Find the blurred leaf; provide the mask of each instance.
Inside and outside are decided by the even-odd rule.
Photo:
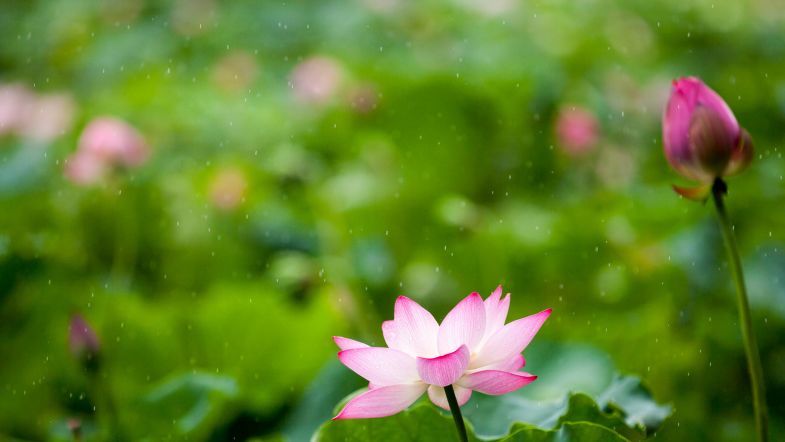
[[[305,387],[332,351],[329,336],[339,328],[326,291],[314,294],[305,302],[294,302],[276,290],[261,284],[235,284],[216,287],[188,305],[187,309],[180,308],[182,302],[176,298],[164,302],[142,301],[135,297],[116,296],[111,305],[100,335],[113,338],[105,344],[108,375],[116,393],[121,419],[134,436],[159,438],[172,434],[172,422],[176,422],[178,434],[198,439],[229,423],[242,411],[263,423],[280,419],[281,414]],[[140,398],[140,386],[148,386],[151,381],[156,385],[146,396]],[[167,373],[181,373],[173,378]],[[143,408],[137,404],[143,398]],[[138,355],[149,355],[149,360]]]
[[[781,253],[782,245],[778,245],[762,247],[751,259],[747,260],[746,273],[751,304],[755,307],[762,308],[777,315],[785,320],[785,279],[781,276],[785,274],[785,256]]]
[[[650,433],[659,427],[666,418],[671,414],[672,410],[670,406],[657,404],[653,399],[650,392],[642,384],[639,378],[632,376],[617,376],[609,386],[598,396],[597,401],[600,406],[607,409],[615,409],[621,411],[628,426],[644,428]]]
[[[331,408],[343,398],[345,391],[361,387],[364,383],[362,379],[346,368],[336,360],[330,360],[324,367],[316,378],[306,390],[299,402],[284,424],[282,432],[287,440],[294,441],[307,440],[323,422],[335,415],[331,413]]]
[[[177,409],[176,403],[185,404],[188,408],[183,415],[175,417],[172,421],[177,422],[177,426],[184,434],[192,431],[204,422],[208,416],[221,408],[224,400],[235,397],[238,393],[237,383],[232,378],[224,376],[217,376],[205,373],[188,373],[174,378],[153,389],[145,398],[149,402],[156,405],[156,409],[163,410],[170,412]]]
[[[36,145],[32,144],[22,144],[12,155],[9,159],[3,159],[0,163],[0,196],[8,196],[20,194],[47,178],[46,167],[47,161],[47,153],[46,146]]]

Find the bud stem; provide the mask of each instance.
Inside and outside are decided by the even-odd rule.
[[[452,385],[446,385],[444,388],[447,399],[455,424],[458,434],[460,442],[468,442],[468,438],[465,426],[457,399],[454,392]]]
[[[723,199],[727,191],[727,186],[721,178],[717,178],[712,187],[712,195],[732,273],[737,295],[737,301],[740,318],[740,323],[745,349],[752,390],[756,427],[759,442],[768,442],[768,421],[764,381],[759,352],[753,327],[741,262],[735,237],[725,207]]]

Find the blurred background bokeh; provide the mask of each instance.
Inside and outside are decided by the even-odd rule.
[[[711,208],[679,198],[669,184],[682,182],[662,158],[660,119],[672,77],[697,74],[724,97],[755,140],[757,155],[749,171],[731,181],[728,202],[747,270],[775,437],[785,435],[785,159],[785,8],[780,1],[434,0],[219,1],[215,0],[4,0],[0,6],[0,437],[12,440],[69,440],[75,428],[87,435],[102,423],[100,409],[114,409],[110,423],[130,440],[301,440],[329,416],[338,400],[362,384],[336,362],[331,335],[344,335],[382,345],[379,323],[391,317],[395,296],[408,294],[440,317],[471,290],[487,295],[500,283],[513,295],[512,318],[552,307],[555,311],[530,348],[541,355],[556,344],[573,343],[593,350],[559,370],[581,373],[597,354],[623,373],[637,374],[673,413],[656,435],[664,441],[751,441],[753,426],[748,380],[730,278]],[[69,322],[80,314],[101,342],[92,364],[79,360],[86,350],[69,343]]]

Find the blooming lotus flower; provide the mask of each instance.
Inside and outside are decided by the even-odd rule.
[[[663,116],[663,141],[665,156],[672,167],[685,177],[703,183],[706,190],[715,179],[735,174],[746,168],[753,156],[752,140],[747,131],[740,127],[732,111],[720,96],[696,77],[686,77],[674,81],[670,97]],[[676,188],[678,192],[683,194],[682,189]]]
[[[341,350],[337,355],[343,364],[370,382],[368,390],[350,400],[334,419],[369,418],[390,416],[404,410],[427,391],[430,399],[437,406],[449,410],[444,387],[452,384],[459,405],[466,404],[473,391],[491,395],[500,395],[514,391],[534,381],[537,377],[528,373],[519,371],[525,364],[522,352],[551,313],[551,308],[504,325],[510,303],[510,294],[501,299],[502,289],[501,285],[485,300],[476,292],[463,299],[449,312],[440,325],[428,311],[409,298],[402,296],[395,302],[394,319],[383,323],[382,330],[387,347],[372,347],[357,341],[341,337],[333,337]]]

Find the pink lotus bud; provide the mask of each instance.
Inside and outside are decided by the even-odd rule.
[[[0,135],[16,131],[22,123],[27,112],[28,108],[35,99],[34,94],[23,85],[19,84],[5,84],[0,86]]]
[[[732,111],[719,95],[694,76],[674,80],[670,97],[663,116],[663,143],[666,158],[672,167],[683,176],[698,181],[709,183],[716,178],[735,174],[744,169],[752,159],[753,153],[752,141],[747,131],[740,127]]]
[[[599,136],[599,125],[597,119],[591,111],[580,107],[572,106],[563,108],[559,113],[555,125],[555,130],[559,146],[563,148],[568,154],[575,155],[579,155],[591,150],[596,146]]]
[[[100,344],[97,336],[94,331],[80,315],[76,314],[71,317],[69,333],[69,344],[70,350],[74,357],[81,361],[88,367],[94,364],[100,350]]]
[[[119,165],[131,167],[140,165],[146,161],[149,156],[149,150],[140,133],[134,128],[122,120],[110,117],[100,117],[91,121],[83,131],[79,140],[79,151],[84,154],[93,155],[105,161],[111,165]]]
[[[56,94],[41,95],[31,102],[19,129],[20,134],[29,139],[44,142],[52,141],[70,129],[76,108],[73,98],[67,93],[54,93]]]

